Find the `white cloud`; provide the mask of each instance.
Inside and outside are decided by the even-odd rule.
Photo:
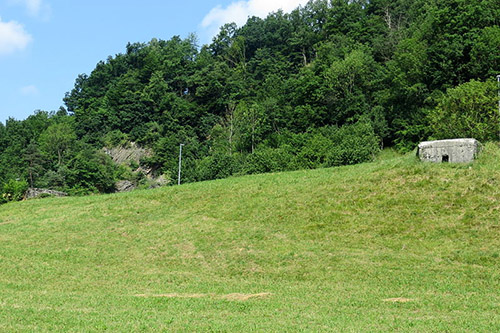
[[[37,96],[39,95],[39,91],[37,87],[33,85],[30,85],[23,87],[20,89],[20,93],[24,96],[32,97],[33,96]]]
[[[22,25],[15,21],[6,22],[2,22],[0,17],[0,55],[4,55],[13,53],[17,51],[25,49],[32,40],[32,36],[27,33]]]
[[[309,0],[247,0],[245,1],[236,1],[224,8],[220,6],[213,8],[204,18],[201,25],[211,36],[215,35],[223,24],[234,22],[239,26],[243,25],[249,17],[256,16],[264,18],[271,12],[281,9],[285,12],[289,12],[301,5],[305,5]]]

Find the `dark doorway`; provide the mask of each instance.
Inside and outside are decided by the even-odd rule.
[[[444,163],[448,163],[449,161],[449,156],[447,155],[442,155],[442,162]]]

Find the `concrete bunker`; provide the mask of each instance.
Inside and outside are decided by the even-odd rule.
[[[481,145],[477,140],[469,138],[464,139],[453,139],[447,140],[427,141],[419,143],[417,154],[421,161],[439,163],[468,163],[474,161],[480,150]]]

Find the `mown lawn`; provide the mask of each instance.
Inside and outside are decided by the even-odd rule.
[[[252,176],[114,195],[34,200],[0,206],[0,331],[123,331],[344,331],[487,332],[500,331],[500,148],[489,143],[478,161],[471,165],[439,165],[418,163],[413,155],[400,156],[386,151],[377,162],[348,167]]]

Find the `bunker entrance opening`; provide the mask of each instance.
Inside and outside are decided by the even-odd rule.
[[[442,155],[442,162],[444,163],[448,163],[449,161],[449,155]]]

